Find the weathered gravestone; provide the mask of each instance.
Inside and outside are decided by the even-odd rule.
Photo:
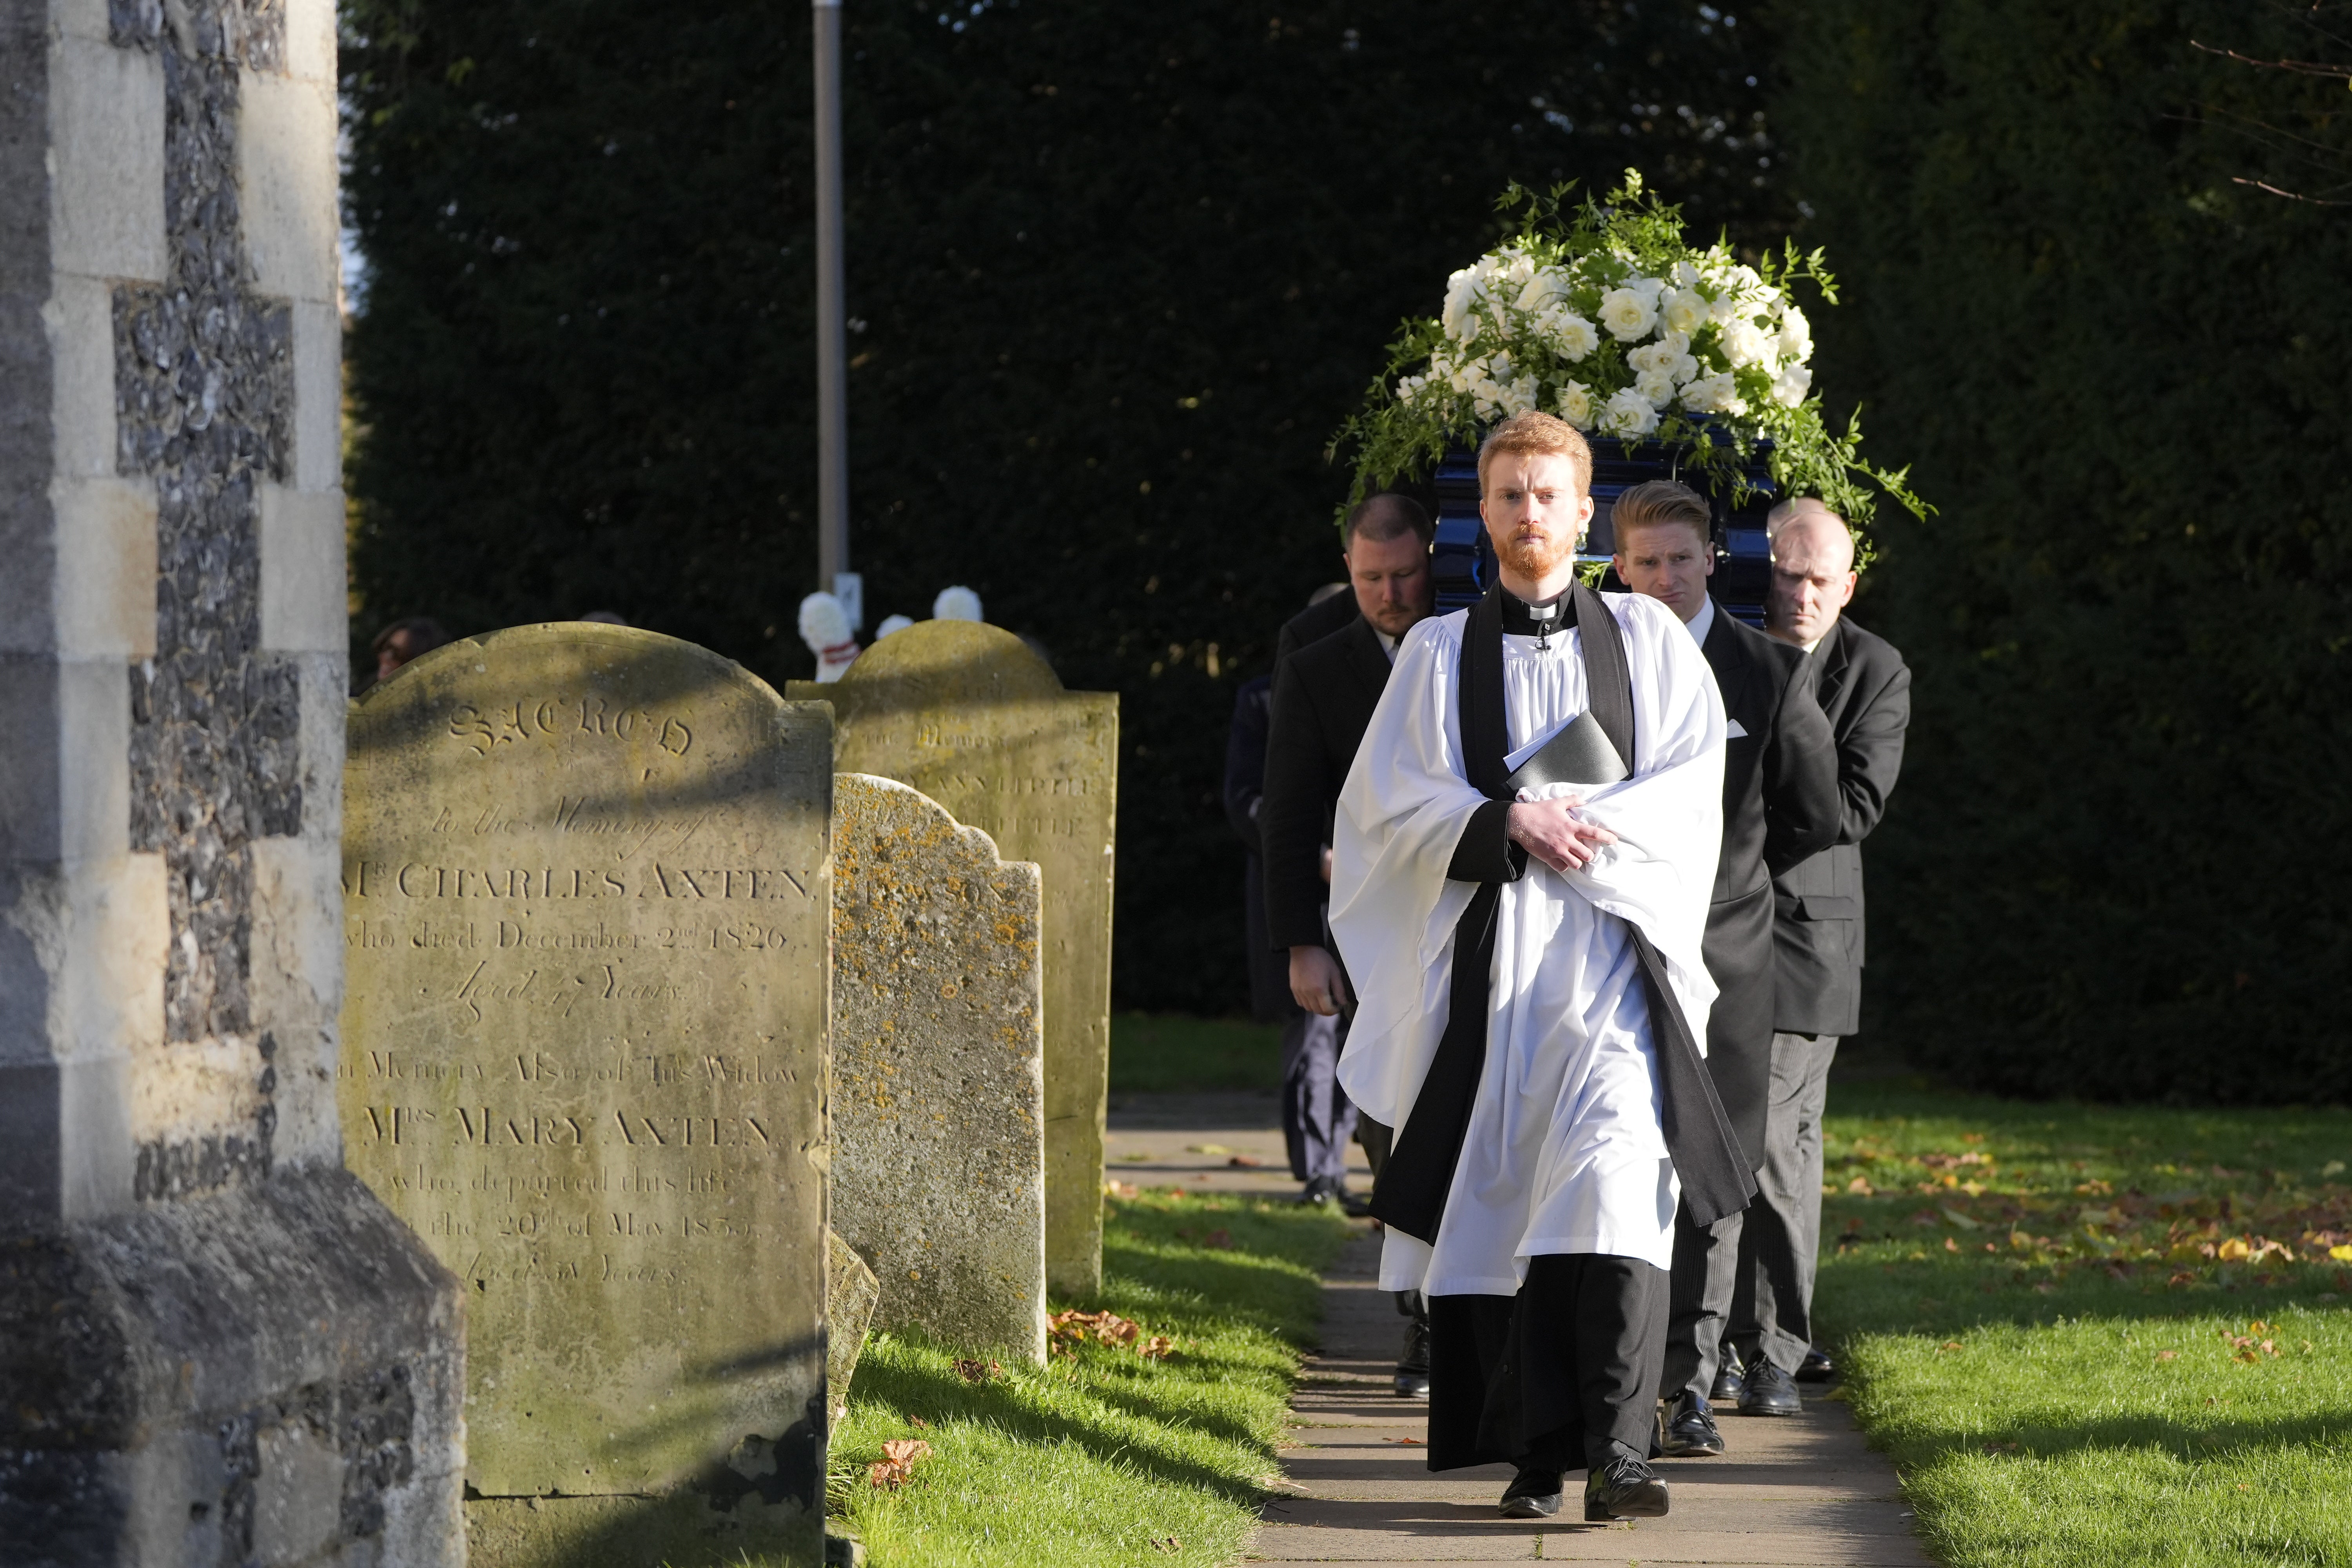
[[[830,712],[786,702],[739,667],[704,649],[645,631],[562,623],[456,643],[410,665],[352,708],[345,791],[344,875],[348,987],[340,1100],[350,1165],[460,1277],[470,1313],[467,1531],[476,1565],[568,1562],[688,1564],[772,1549],[811,1561],[822,1552]]]
[[[462,1319],[457,1283],[342,1166],[332,1083],[342,971],[336,876],[347,662],[340,477],[335,12],[329,0],[48,1],[0,16],[0,1562],[16,1564],[416,1568],[460,1563]]]
[[[961,822],[990,834],[1003,856],[1040,865],[1045,896],[1045,1080],[1048,1279],[1054,1289],[1082,1295],[1099,1289],[1117,753],[1117,696],[1065,691],[1053,671],[1013,635],[980,623],[933,620],[899,632],[866,649],[837,684],[792,683],[787,695],[835,704],[837,768],[898,780],[931,797]]]
[[[1035,1362],[1045,1353],[1045,1219],[1039,868],[1000,862],[994,845],[914,789],[873,775],[843,773],[835,778],[832,1224],[879,1279],[876,1328],[919,1327],[950,1344],[1006,1350]]]

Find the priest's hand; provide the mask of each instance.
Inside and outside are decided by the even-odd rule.
[[[1336,1016],[1349,1000],[1344,975],[1336,959],[1322,945],[1296,945],[1289,949],[1289,982],[1294,999],[1300,1007],[1322,1016]]]
[[[1616,835],[1604,827],[1577,819],[1572,812],[1582,804],[1580,797],[1566,796],[1547,801],[1513,803],[1508,809],[1507,836],[1538,860],[1561,873],[1588,867],[1601,847],[1616,842]]]

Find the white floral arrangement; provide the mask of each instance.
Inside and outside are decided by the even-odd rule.
[[[1790,292],[1801,279],[1833,305],[1836,292],[1820,250],[1740,261],[1721,241],[1701,249],[1685,239],[1679,209],[1644,194],[1639,172],[1628,170],[1622,188],[1572,210],[1561,207],[1565,186],[1544,197],[1512,185],[1498,205],[1526,210],[1517,234],[1450,278],[1439,316],[1408,321],[1360,412],[1335,436],[1331,453],[1355,448],[1354,499],[1430,469],[1452,447],[1474,447],[1484,428],[1510,415],[1539,409],[1632,449],[1655,442],[1702,481],[1728,480],[1736,506],[1754,493],[1745,472],[1760,449],[1780,495],[1817,495],[1853,523],[1864,555],[1874,498],[1864,479],[1924,517],[1927,509],[1904,487],[1905,470],[1881,471],[1858,459],[1859,416],[1841,437],[1828,431],[1812,385],[1811,323]]]

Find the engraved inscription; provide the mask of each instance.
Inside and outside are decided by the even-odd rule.
[[[663,712],[619,705],[602,696],[522,698],[485,707],[461,702],[451,710],[447,733],[484,758],[492,755],[499,747],[535,738],[626,742],[644,738],[677,758],[684,758],[693,746],[692,715],[685,711]]]

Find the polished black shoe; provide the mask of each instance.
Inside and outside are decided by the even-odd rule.
[[[1828,1383],[1836,1377],[1836,1368],[1831,1356],[1817,1347],[1810,1347],[1793,1378],[1799,1383]]]
[[[1522,1467],[1500,1500],[1499,1511],[1505,1518],[1526,1519],[1550,1517],[1559,1513],[1562,1503],[1563,1476],[1559,1471],[1535,1466]]]
[[[1783,1416],[1801,1414],[1801,1399],[1793,1379],[1767,1358],[1760,1360],[1746,1373],[1744,1389],[1738,1405],[1740,1415],[1747,1416]]]
[[[1660,1407],[1655,1448],[1664,1458],[1721,1457],[1727,1447],[1706,1402],[1686,1389],[1670,1403]]]
[[[1586,1522],[1605,1522],[1613,1519],[1664,1517],[1668,1511],[1667,1488],[1646,1462],[1626,1456],[1590,1471],[1585,1488],[1584,1516]]]
[[[1430,1380],[1430,1342],[1428,1327],[1424,1321],[1417,1319],[1408,1321],[1403,1344],[1394,1373],[1394,1389],[1399,1397],[1423,1399],[1429,1398]]]
[[[1737,1354],[1727,1348],[1708,1395],[1710,1405],[1737,1408],[1744,1388],[1743,1370]]]

